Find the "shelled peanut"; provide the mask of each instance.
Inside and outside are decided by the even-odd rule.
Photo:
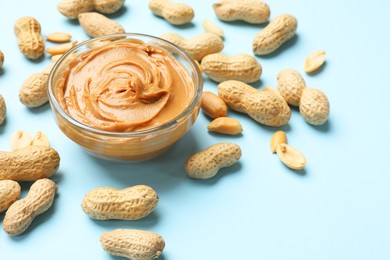
[[[3,229],[8,235],[12,236],[16,236],[21,234],[26,231],[32,222],[35,218],[37,216],[48,210],[51,206],[54,200],[54,197],[57,190],[57,185],[52,181],[48,179],[41,179],[36,181],[32,184],[28,193],[24,198],[19,200],[15,202],[10,206],[6,212],[3,222]]]
[[[81,205],[84,212],[93,219],[104,220],[111,219],[134,220],[143,218],[150,214],[155,208],[159,200],[156,192],[152,188],[145,185],[137,185],[122,190],[106,187],[102,187],[94,189],[87,193],[84,198]]]
[[[149,8],[154,14],[163,18],[170,23],[176,25],[183,25],[191,22],[195,15],[193,8],[186,4],[177,2],[174,2],[170,0],[151,0],[149,3]]]
[[[117,229],[110,232],[105,232],[101,235],[100,240],[102,248],[109,253],[115,256],[118,256],[134,260],[142,260],[158,258],[162,253],[165,246],[165,242],[161,235],[153,232],[133,229]]]
[[[286,132],[280,131],[276,131],[271,138],[270,143],[271,152],[274,153],[276,152],[281,161],[288,167],[295,170],[303,170],[306,164],[306,159],[304,155],[299,151],[295,148],[287,144],[287,137],[285,133]]]
[[[188,53],[192,58],[200,62],[206,55],[215,53],[220,52],[224,48],[224,44],[221,38],[215,34],[206,32],[196,36],[190,39],[187,39],[175,33],[170,33],[164,34],[159,37],[170,42],[178,46]]]
[[[209,91],[204,91],[202,95],[201,102],[201,107],[203,112],[210,117],[214,119],[214,118],[223,117],[227,115],[227,111],[228,109],[226,103],[217,95]]]
[[[314,72],[317,70],[325,63],[326,55],[325,51],[321,50],[320,50],[312,53],[307,56],[304,63],[304,68],[305,72],[310,73]]]
[[[259,123],[269,126],[281,126],[287,124],[291,116],[290,108],[284,99],[273,91],[265,90],[260,91],[242,82],[233,80],[221,82],[218,86],[218,94],[231,109],[247,114]]]
[[[24,17],[20,17],[15,23],[14,28],[14,32],[18,40],[19,51],[20,50],[24,56],[30,59],[38,59],[44,54],[45,44],[41,35],[41,27],[39,23],[35,18],[28,16]]]
[[[268,5],[262,1],[258,0],[239,0],[241,1],[233,0],[224,0],[213,4],[213,8],[215,13],[220,20],[228,22],[240,20],[249,23],[254,24],[258,24],[265,23],[269,19],[270,15],[270,9]]]
[[[94,11],[94,10],[104,14],[112,14],[116,12],[121,9],[125,2],[125,0],[76,0],[78,1],[72,0],[63,0],[57,5],[57,9],[61,14],[70,19],[77,19],[79,14],[82,13]]]
[[[201,69],[208,77],[217,82],[220,82],[228,80],[238,80],[247,83],[251,83],[259,80],[262,73],[262,67],[260,63],[251,55],[247,54],[240,54],[232,56],[225,55],[221,53],[215,53],[207,55],[202,59],[201,64]]]
[[[215,144],[193,155],[187,159],[185,166],[185,170],[188,176],[192,178],[199,179],[208,179],[214,177],[218,172],[222,168],[231,166],[236,163],[240,160],[242,154],[241,149],[238,145],[231,143],[225,142]]]
[[[242,133],[243,129],[241,123],[237,120],[233,118],[227,117],[218,117],[209,123],[207,127],[209,131],[228,135],[237,135]]]

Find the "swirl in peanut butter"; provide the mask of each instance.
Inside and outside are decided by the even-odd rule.
[[[56,92],[57,98],[64,109],[73,119],[91,127],[103,130],[117,132],[125,132],[143,130],[161,125],[173,119],[186,109],[194,95],[194,85],[189,74],[180,62],[171,55],[161,48],[138,41],[120,41],[82,53],[72,61],[62,75],[56,86]]]

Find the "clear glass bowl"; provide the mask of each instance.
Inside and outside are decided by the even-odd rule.
[[[194,123],[198,115],[200,107],[200,103],[203,87],[201,72],[198,66],[192,58],[178,47],[162,39],[149,35],[130,33],[109,35],[89,40],[81,43],[72,48],[60,58],[52,70],[49,76],[48,89],[49,100],[56,123],[64,134],[94,156],[101,158],[114,160],[141,161],[149,159],[159,155],[168,149],[186,133]],[[131,132],[113,132],[93,128],[77,121],[67,114],[56,98],[56,84],[62,74],[72,60],[80,54],[93,48],[98,48],[104,44],[112,44],[107,42],[121,41],[125,39],[140,41],[163,49],[175,57],[183,66],[193,81],[194,91],[194,95],[187,108],[176,117],[169,121],[159,126],[143,130]]]

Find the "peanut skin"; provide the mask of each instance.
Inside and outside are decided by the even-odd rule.
[[[220,53],[213,53],[215,54],[210,54],[204,57],[201,62],[201,69],[208,77],[217,82],[220,82],[228,80],[236,80],[241,81],[247,83],[251,83],[259,80],[262,73],[262,67],[258,61],[252,55],[246,54],[240,54],[232,56],[228,56]]]
[[[162,17],[167,21],[172,24],[177,25],[182,25],[191,22],[194,17],[194,9],[189,6],[185,4],[173,2],[169,0],[151,0],[149,3],[149,7],[152,12],[156,15]]]
[[[117,229],[110,232],[106,232],[101,235],[100,240],[102,246],[104,250],[113,255],[122,257],[134,260],[142,260],[158,258],[161,254],[165,246],[165,242],[161,235],[152,232],[140,230],[130,229]]]
[[[236,163],[240,159],[242,154],[241,149],[238,145],[231,143],[225,142],[223,143],[218,143],[211,146],[202,151],[195,154],[189,158],[186,162],[185,166],[185,170],[188,176],[192,178],[201,179],[208,179],[214,177],[218,172],[221,168],[228,167]]]
[[[86,194],[81,205],[84,212],[92,218],[100,220],[115,219],[130,220],[134,220],[143,218],[150,214],[156,207],[159,199],[155,191],[150,187],[143,185],[137,185],[121,190],[119,190],[107,187],[96,188]]]
[[[269,126],[281,126],[287,124],[291,116],[291,112],[288,105],[281,96],[272,91],[267,90],[260,91],[242,82],[231,80],[229,81],[224,81],[218,85],[218,94],[225,102],[229,107],[237,111],[247,114],[259,123]]]
[[[56,172],[59,167],[60,159],[59,154],[53,149],[49,147],[39,146],[31,146],[12,152],[0,152],[0,180],[30,181],[33,181],[38,179],[50,177]]]
[[[14,32],[18,40],[19,51],[20,50],[24,56],[30,59],[37,59],[41,57],[44,53],[45,46],[44,41],[41,35],[41,27],[39,23],[35,18],[28,16],[17,19],[15,23],[14,28]]]
[[[213,93],[208,91],[204,91],[202,95],[201,104],[202,111],[207,115],[212,118],[223,117],[227,115],[227,106],[225,102],[217,95]]]
[[[37,216],[48,210],[51,206],[54,200],[54,197],[57,190],[57,185],[52,181],[48,179],[40,179],[33,183],[28,193],[24,198],[17,201],[10,206],[5,215],[3,223],[3,229],[8,235],[12,236],[16,236],[21,234],[28,229],[30,225],[35,218]]]
[[[298,25],[297,19],[293,16],[288,14],[283,14],[276,17],[261,31],[256,35],[253,41],[253,52],[257,55],[266,55],[271,53],[275,51],[284,43],[290,39],[294,36]]]
[[[213,8],[215,13],[220,20],[228,22],[232,21],[241,20],[248,23],[254,24],[258,24],[265,23],[269,19],[270,15],[270,10],[269,6],[265,3],[259,0],[221,0],[223,1],[213,4]]]
[[[179,35],[175,33],[168,33],[160,36],[161,38],[166,40],[178,46],[188,53],[192,58],[198,61],[201,61],[203,57],[209,54],[220,52],[224,48],[224,44],[221,38],[213,33],[206,32],[199,35],[190,39],[186,39]]]

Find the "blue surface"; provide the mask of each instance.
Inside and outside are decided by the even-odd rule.
[[[322,127],[314,127],[304,122],[297,109],[293,109],[290,123],[281,129],[286,131],[290,144],[304,153],[308,160],[306,170],[298,172],[287,169],[275,155],[270,153],[268,143],[273,132],[279,129],[261,126],[247,116],[231,111],[228,115],[241,121],[244,129],[243,136],[231,137],[207,133],[208,119],[202,112],[192,130],[168,152],[156,159],[138,164],[113,163],[93,158],[62,134],[55,124],[49,106],[29,110],[18,101],[18,91],[24,80],[33,73],[41,71],[51,63],[48,56],[37,62],[28,61],[18,50],[13,30],[15,19],[29,14],[40,20],[43,35],[56,31],[65,31],[72,34],[74,40],[89,39],[76,22],[69,21],[56,10],[57,1],[29,0],[15,0],[0,2],[0,48],[5,54],[4,68],[0,75],[0,92],[6,100],[8,108],[6,123],[0,127],[0,150],[9,150],[9,139],[12,133],[21,129],[33,134],[40,130],[46,133],[53,147],[61,154],[61,166],[54,179],[60,187],[53,207],[35,220],[26,233],[18,237],[10,237],[0,230],[0,259],[120,259],[111,256],[101,249],[99,238],[102,232],[120,228],[138,228],[159,233],[166,239],[166,247],[160,259],[170,260],[221,259],[390,259],[390,251],[388,245],[390,230],[389,162],[390,126],[388,114],[390,110],[388,76],[390,54],[389,1],[382,0],[364,1],[316,1],[308,0],[286,1],[267,1],[271,9],[271,18],[283,13],[292,13],[299,21],[297,36],[276,53],[267,57],[257,57],[263,67],[263,76],[256,86],[260,89],[267,85],[276,87],[276,75],[281,69],[292,67],[302,72],[308,86],[318,88],[327,93],[331,106],[330,121]],[[190,26],[176,27],[153,15],[147,7],[147,1],[127,1],[124,9],[111,17],[122,24],[128,32],[140,32],[157,36],[169,32],[177,32],[188,38],[203,32],[202,19],[211,19],[225,30],[225,53],[231,55],[251,52],[252,39],[263,27],[238,22],[225,23],[218,20],[211,7],[212,1],[186,1],[194,8],[196,16]],[[160,202],[152,214],[140,221],[93,221],[82,212],[80,205],[85,193],[96,187],[105,186],[123,188],[143,183],[154,188],[160,197]],[[192,154],[210,145],[222,141],[233,141],[242,147],[243,155],[239,163],[231,168],[222,170],[218,176],[210,180],[200,181],[187,178],[184,171],[185,160]],[[326,65],[315,76],[303,73],[303,61],[310,52],[322,49],[327,52]],[[216,92],[216,84],[205,77],[204,89]],[[23,184],[23,196],[27,191],[30,184]]]

